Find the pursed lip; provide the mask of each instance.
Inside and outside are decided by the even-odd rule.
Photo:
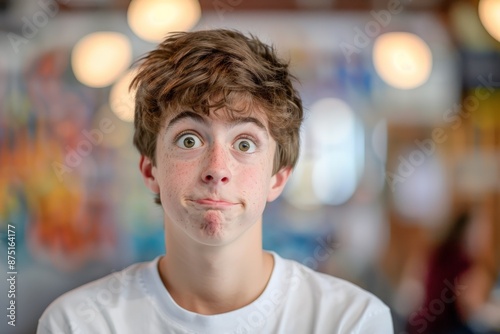
[[[237,205],[237,203],[234,203],[227,200],[222,199],[203,198],[199,199],[196,199],[191,201],[201,206],[209,207],[214,208],[228,208]]]

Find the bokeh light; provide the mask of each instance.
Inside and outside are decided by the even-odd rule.
[[[396,88],[403,89],[412,89],[422,85],[428,80],[432,69],[432,55],[428,45],[419,37],[411,33],[401,32],[385,33],[378,37],[374,43],[373,56],[373,60],[376,71],[381,78],[388,84]]]
[[[339,205],[345,203],[355,192],[359,179],[359,172],[363,167],[363,159],[364,151],[359,153],[359,142],[363,143],[364,134],[360,129],[356,116],[348,104],[338,98],[325,98],[318,101],[311,106],[310,113],[305,125],[304,153],[301,157],[290,183],[285,192],[285,197],[292,205],[302,208],[313,208],[319,205]]]
[[[120,119],[127,122],[132,122],[134,118],[134,106],[135,90],[129,92],[129,87],[136,73],[135,69],[132,69],[122,76],[113,86],[110,92],[109,99],[109,105],[114,114]]]
[[[114,82],[130,65],[132,58],[132,51],[130,41],[125,35],[115,32],[98,32],[87,35],[77,43],[73,49],[71,59],[72,67],[76,78],[82,83],[91,87],[103,87],[108,86]]]
[[[136,35],[145,40],[151,42],[160,42],[169,32],[178,31],[186,31],[192,28],[198,21],[201,15],[201,8],[198,0],[134,0],[129,4],[127,16],[129,25]]]
[[[357,186],[355,140],[356,142],[356,119],[354,113],[347,103],[339,99],[333,98],[328,98],[316,102],[311,108],[311,124],[314,146],[318,150],[315,159],[315,165],[313,170],[312,179],[313,188],[316,195],[322,203],[330,205],[339,205],[346,202],[353,194]]]
[[[500,0],[480,0],[478,7],[478,11],[481,22],[490,35],[498,41],[500,41]]]

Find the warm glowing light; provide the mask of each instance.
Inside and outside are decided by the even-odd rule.
[[[178,31],[186,31],[192,28],[198,21],[201,15],[201,9],[198,0],[132,0],[128,8],[128,21],[129,25],[136,35],[147,41],[154,42],[160,42],[169,32]]]
[[[129,91],[129,87],[131,82],[136,74],[136,70],[130,70],[117,81],[113,86],[110,92],[109,100],[109,104],[111,109],[116,116],[122,120],[128,122],[132,122],[134,118],[135,91]]]
[[[397,32],[393,33],[387,33],[378,37],[374,44],[373,57],[374,66],[379,76],[388,84],[396,88],[403,89],[411,89],[423,85],[428,79],[432,69],[432,54],[427,44],[419,37],[410,33]]]
[[[114,32],[98,32],[86,36],[79,41],[73,49],[71,59],[73,71],[77,79],[82,83],[91,87],[104,87],[113,83],[130,65],[132,58],[132,53],[130,41],[125,35]]]
[[[481,22],[490,35],[498,41],[500,41],[500,0],[480,0],[478,10]]]

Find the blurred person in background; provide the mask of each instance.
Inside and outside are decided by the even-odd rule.
[[[485,333],[497,326],[500,318],[500,308],[495,309],[494,304],[489,304],[487,297],[497,276],[495,270],[478,256],[478,248],[484,241],[477,238],[479,226],[476,222],[476,216],[470,206],[466,206],[455,215],[445,235],[430,253],[423,275],[423,301],[416,311],[410,313],[406,326],[407,333],[412,334],[422,333],[437,334],[460,334],[479,333],[478,328],[482,328],[481,333]],[[488,314],[482,312],[487,310]],[[418,295],[413,297],[418,299]]]

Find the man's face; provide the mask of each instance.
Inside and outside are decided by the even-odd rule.
[[[189,111],[185,111],[167,118],[158,136],[156,153],[157,165],[151,168],[150,178],[144,171],[144,157],[141,163],[141,170],[150,189],[160,195],[165,215],[165,223],[173,225],[171,230],[184,231],[194,240],[204,244],[216,245],[225,244],[234,240],[255,224],[261,224],[262,215],[266,202],[274,200],[282,191],[290,172],[289,167],[272,175],[276,143],[269,133],[266,117],[262,112],[256,112],[230,120],[224,112],[212,112],[209,117]]]

